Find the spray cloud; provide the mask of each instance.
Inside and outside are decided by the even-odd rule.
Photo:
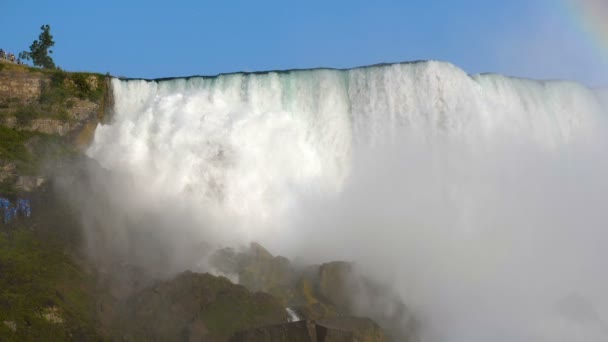
[[[608,240],[604,228],[607,216],[602,201],[607,188],[605,111],[593,91],[569,82],[537,82],[492,75],[470,76],[448,63],[422,62],[345,70],[316,70],[258,74],[233,74],[210,78],[177,79],[157,82],[113,80],[116,113],[112,123],[99,127],[88,155],[109,171],[92,178],[91,187],[98,190],[100,200],[85,213],[92,256],[100,260],[112,255],[165,275],[203,266],[205,250],[257,240],[277,253],[311,262],[341,259],[354,261],[362,272],[392,287],[423,321],[423,341],[561,341],[605,339],[608,298],[604,293],[608,279],[602,272],[603,247]]]

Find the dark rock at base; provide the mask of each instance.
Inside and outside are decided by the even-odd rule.
[[[199,274],[188,271],[180,274],[172,280],[163,282],[139,293],[132,300],[133,311],[129,334],[136,339],[153,340],[189,340],[193,341],[208,340],[214,341],[226,339],[237,331],[263,325],[283,323],[287,321],[287,313],[279,301],[270,295],[258,292],[253,294],[243,286],[232,284],[228,279],[207,274]]]
[[[309,320],[262,327],[236,333],[229,341],[234,342],[343,342],[359,341],[364,342],[381,342],[386,340],[383,332],[378,325],[371,320],[366,318],[350,317],[338,317],[317,321]]]
[[[354,264],[344,261],[329,262],[320,265],[298,266],[291,265],[288,259],[278,256],[274,256],[262,246],[253,242],[249,248],[240,252],[227,248],[217,251],[211,256],[211,265],[224,274],[237,275],[238,282],[253,291],[264,291],[281,300],[285,306],[296,312],[301,319],[319,321],[327,319],[348,316],[362,316],[369,317],[384,329],[388,338],[397,341],[416,341],[420,325],[409,309],[390,285],[381,284],[366,276]]]
[[[317,335],[318,341],[348,341],[373,342],[386,341],[385,335],[383,331],[375,322],[368,318],[354,317],[335,317],[317,321]],[[350,339],[347,339],[348,334],[350,334]]]
[[[297,321],[299,322],[294,322],[257,328],[245,331],[238,332],[229,340],[232,342],[280,342],[284,341],[297,342],[306,342],[317,341],[316,336],[316,325],[314,321]]]

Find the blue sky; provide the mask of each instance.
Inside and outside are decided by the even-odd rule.
[[[50,24],[56,43],[54,57],[56,63],[65,70],[107,72],[119,76],[151,78],[194,75],[210,75],[224,72],[317,67],[321,66],[343,68],[376,63],[428,59],[450,61],[470,73],[495,72],[516,76],[546,79],[573,79],[589,85],[608,85],[608,58],[602,54],[590,35],[584,33],[559,0],[367,1],[314,1],[238,1],[232,0],[200,1],[66,1],[0,1],[0,48],[14,52],[26,50],[39,33],[41,24]]]

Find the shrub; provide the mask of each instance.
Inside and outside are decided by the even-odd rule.
[[[32,105],[24,106],[17,109],[17,110],[14,114],[17,121],[17,125],[23,127],[28,125],[35,119],[41,116],[41,114],[37,107]]]

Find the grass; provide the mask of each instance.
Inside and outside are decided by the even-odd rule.
[[[64,243],[50,239],[42,239],[26,227],[26,223],[21,222],[6,230],[6,224],[0,234],[0,313],[0,322],[5,321],[14,322],[17,326],[17,332],[10,331],[4,324],[0,324],[0,340],[6,341],[78,340],[96,335],[94,322],[95,302],[91,292],[93,280],[77,268],[64,253]],[[44,317],[43,312],[55,309],[63,323],[53,323]]]
[[[42,116],[42,113],[39,106],[33,105],[28,105],[24,106],[19,106],[17,110],[13,113],[17,121],[17,125],[20,127],[24,127],[29,125],[33,120]]]
[[[25,146],[25,142],[32,137],[33,133],[24,131],[18,131],[4,126],[0,126],[0,159],[15,161],[29,161],[31,156]]]
[[[3,126],[0,126],[0,160],[16,163],[17,171],[20,175],[33,175],[40,174],[44,165],[64,158],[68,158],[78,153],[77,147],[73,145],[64,137],[35,132],[24,131],[20,131]],[[5,184],[0,184],[0,190],[4,190],[4,192],[14,192]]]
[[[30,195],[32,206],[32,218],[20,218],[7,225],[0,223],[0,341],[30,341],[99,340],[96,318],[96,304],[98,296],[95,273],[86,273],[83,267],[76,264],[74,260],[81,260],[77,252],[82,239],[78,216],[53,190],[50,184],[46,190]],[[62,322],[56,324],[43,316],[50,311],[54,311]],[[3,321],[14,322],[17,326],[17,332],[13,332],[4,325]]]

